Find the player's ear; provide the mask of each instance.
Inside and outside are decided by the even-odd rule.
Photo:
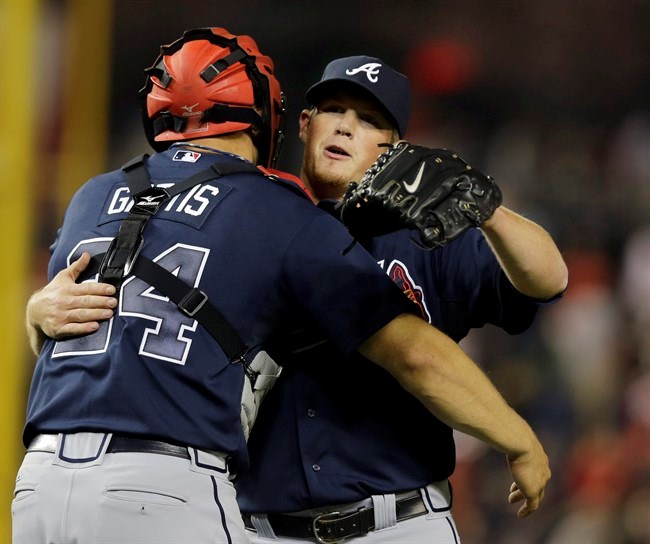
[[[306,141],[307,132],[309,128],[312,115],[314,110],[303,109],[300,114],[299,121],[299,138],[304,144]]]

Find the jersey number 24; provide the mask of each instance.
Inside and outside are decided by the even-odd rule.
[[[135,276],[130,276],[124,282],[121,289],[117,314],[122,317],[139,318],[150,323],[143,328],[134,326],[139,331],[139,354],[160,360],[178,364],[185,364],[193,340],[187,335],[197,329],[198,321],[182,313],[173,302],[152,287]],[[153,261],[174,274],[192,287],[197,287],[201,279],[210,250],[205,248],[178,243],[156,256]],[[100,328],[91,335],[56,342],[52,356],[56,357],[99,354],[105,352],[110,344],[114,322],[114,318],[100,324]],[[79,258],[84,251],[93,255],[106,252],[112,238],[97,238],[80,242],[68,257],[68,264]],[[87,281],[96,281],[96,278]]]

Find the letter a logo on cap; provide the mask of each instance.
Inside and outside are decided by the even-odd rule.
[[[362,71],[366,72],[369,82],[376,83],[378,80],[377,74],[378,75],[381,64],[377,63],[367,63],[357,68],[349,69],[345,70],[347,75],[354,75]]]

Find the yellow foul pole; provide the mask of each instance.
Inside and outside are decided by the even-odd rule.
[[[24,420],[26,381],[28,373],[26,350],[27,343],[23,323],[24,307],[29,276],[31,272],[29,265],[34,214],[30,207],[33,186],[32,182],[36,160],[34,153],[34,113],[35,81],[34,60],[36,56],[35,37],[40,4],[37,0],[0,0],[0,294],[0,363],[2,370],[0,391],[0,542],[11,542],[11,525],[10,506],[16,473],[23,449],[20,440],[22,425]]]
[[[0,0],[0,260],[0,363],[3,367],[0,388],[0,543],[11,542],[10,504],[17,469],[24,451],[20,438],[25,415],[26,394],[33,356],[29,355],[24,328],[24,309],[34,273],[34,231],[39,225],[39,210],[35,209],[35,190],[39,164],[35,130],[39,99],[36,88],[39,65],[38,33],[46,4],[36,0]],[[59,216],[71,196],[82,182],[105,169],[108,133],[108,105],[110,89],[110,36],[112,16],[112,0],[68,0],[65,4],[63,54],[60,59],[63,78],[60,108],[62,124],[56,171],[47,173],[53,181],[46,189],[56,191]]]

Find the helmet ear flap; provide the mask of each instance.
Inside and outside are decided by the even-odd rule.
[[[145,84],[139,93],[143,123],[147,140],[156,151],[163,151],[176,141],[195,139],[234,132],[256,127],[260,134],[254,139],[259,152],[259,163],[269,167],[276,162],[284,134],[285,99],[275,75],[273,61],[261,53],[253,39],[248,36],[235,36],[220,28],[203,28],[186,31],[181,38],[169,45],[162,46],[160,54],[153,65],[145,70],[146,77]]]

